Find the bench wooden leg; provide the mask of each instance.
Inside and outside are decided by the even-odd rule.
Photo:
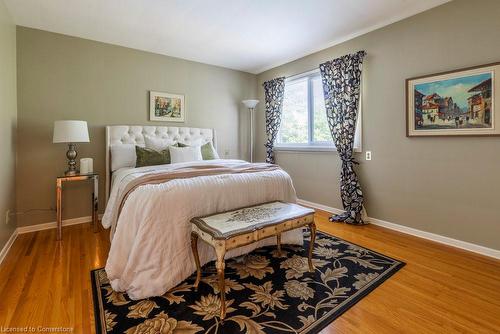
[[[279,233],[276,235],[277,245],[278,256],[281,256],[282,252],[281,245],[281,233]]]
[[[309,252],[308,257],[309,271],[312,272],[314,271],[314,266],[312,263],[312,256],[314,248],[316,233],[316,226],[314,222],[313,220],[313,222],[309,224],[310,232],[310,239]]]
[[[201,268],[199,256],[198,251],[197,242],[198,238],[198,234],[192,231],[191,236],[191,244],[192,250],[195,260],[197,271],[196,280],[194,284],[195,290],[197,290],[201,277]]]
[[[225,265],[225,260],[224,260],[226,249],[225,251],[225,246],[219,245],[215,247],[217,258],[216,265],[220,294],[220,300],[221,304],[220,313],[220,318],[222,322],[225,317],[226,313],[225,292],[225,279],[224,275]]]

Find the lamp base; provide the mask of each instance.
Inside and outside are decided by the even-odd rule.
[[[68,152],[67,150],[66,155],[68,159],[68,170],[64,172],[66,176],[72,176],[77,174],[78,172],[76,168],[76,158],[77,156],[76,145],[72,143],[69,143],[68,148]]]

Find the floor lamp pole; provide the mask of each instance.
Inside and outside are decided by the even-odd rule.
[[[254,146],[253,139],[254,131],[253,127],[254,115],[255,108],[256,106],[259,102],[259,100],[251,99],[247,100],[243,100],[242,102],[249,111],[250,123],[250,162],[253,162],[253,144]]]
[[[250,112],[250,162],[253,162],[253,118],[254,108],[249,108]]]

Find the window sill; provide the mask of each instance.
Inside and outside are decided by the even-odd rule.
[[[301,145],[275,145],[272,151],[283,152],[337,152],[336,147],[332,146],[327,146]],[[354,152],[358,153],[363,151],[362,150],[361,148],[354,148]]]

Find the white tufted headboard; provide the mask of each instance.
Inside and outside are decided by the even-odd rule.
[[[165,139],[167,138],[187,144],[189,144],[193,141],[201,139],[203,144],[211,141],[217,150],[216,138],[214,129],[210,129],[183,127],[155,126],[125,125],[114,125],[112,126],[106,126],[106,202],[109,196],[111,182],[110,149],[111,145],[130,144],[134,144],[138,146],[145,146],[144,135],[148,135],[159,138]]]

